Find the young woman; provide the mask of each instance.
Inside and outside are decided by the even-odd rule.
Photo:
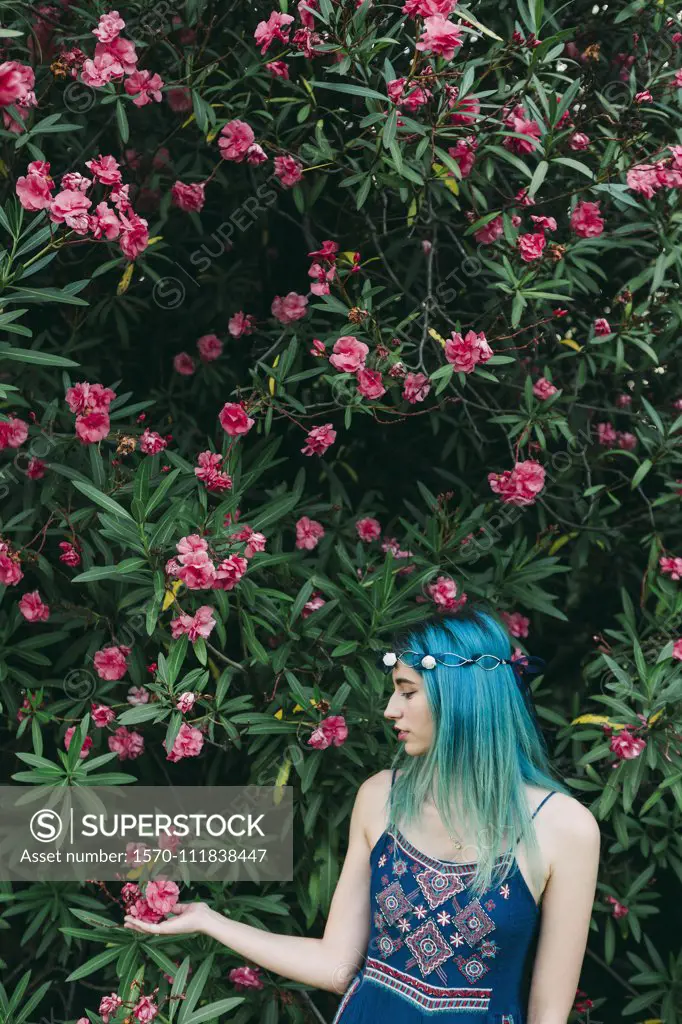
[[[393,690],[384,713],[403,746],[402,769],[378,771],[359,787],[351,817],[348,849],[322,939],[275,934],[223,917],[202,903],[179,904],[174,918],[149,926],[126,916],[125,926],[158,935],[202,931],[246,958],[283,977],[344,995],[332,1024],[419,1024],[446,1020],[466,1024],[566,1024],[575,997],[589,929],[598,869],[600,834],[596,819],[552,774],[527,682],[512,656],[509,637],[492,613],[469,605],[457,613],[435,616],[396,639],[380,660],[385,672],[392,672]]]

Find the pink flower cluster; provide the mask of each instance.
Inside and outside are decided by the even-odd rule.
[[[364,517],[356,521],[355,525],[358,536],[364,543],[369,543],[381,536],[381,525],[374,517]]]
[[[458,25],[453,25],[441,12],[425,17],[424,25],[420,41],[416,45],[416,49],[425,53],[443,57],[447,61],[452,60],[457,49],[463,45],[462,28]]]
[[[524,638],[528,637],[530,623],[530,619],[518,612],[511,612],[501,611],[501,616],[505,622],[510,635],[517,638]]]
[[[113,10],[101,16],[97,26],[91,32],[98,39],[93,58],[86,58],[82,63],[81,78],[85,85],[94,88],[101,88],[113,81],[124,79],[124,91],[133,98],[132,103],[139,107],[154,102],[161,102],[161,90],[164,84],[159,74],[137,68],[138,58],[134,43],[130,40],[124,39],[120,35],[126,24],[117,11]],[[77,72],[76,68],[72,68],[72,76],[76,76]]]
[[[512,471],[507,470],[500,474],[492,472],[488,473],[488,481],[493,492],[500,495],[504,503],[520,506],[533,504],[544,486],[545,478],[545,469],[535,460],[529,459],[523,462],[516,462]]]
[[[50,608],[42,599],[38,590],[24,594],[18,604],[19,610],[23,617],[29,622],[48,621],[50,614]]]
[[[274,317],[281,323],[286,324],[302,319],[306,315],[308,302],[308,298],[304,295],[291,291],[285,296],[276,296],[272,302],[271,311]]]
[[[197,465],[194,470],[197,479],[202,480],[209,491],[221,493],[232,488],[233,481],[231,476],[221,469],[224,458],[220,453],[205,450],[197,455]]]
[[[204,741],[204,737],[202,731],[183,722],[175,739],[172,750],[167,755],[166,759],[172,762],[176,762],[187,757],[191,757],[198,756],[202,749]],[[166,750],[165,738],[162,744]]]
[[[172,636],[175,640],[185,633],[189,638],[190,642],[194,643],[199,638],[208,638],[216,624],[211,606],[204,605],[198,608],[194,615],[182,613],[170,622]]]
[[[458,587],[455,581],[449,577],[444,575],[439,575],[436,580],[428,584],[425,589],[433,602],[441,608],[450,611],[456,611],[466,603],[468,598],[466,593],[458,594]]]
[[[129,915],[149,923],[157,923],[172,912],[179,899],[179,888],[175,882],[160,877],[148,882],[143,895],[137,883],[127,883],[122,887],[121,895],[126,905],[126,910]]]
[[[95,669],[100,678],[106,680],[120,680],[126,673],[128,668],[127,659],[131,652],[132,647],[124,645],[113,645],[96,651],[93,660]]]
[[[218,140],[218,146],[223,159],[239,163],[245,161],[251,165],[257,165],[267,161],[267,156],[261,146],[255,142],[255,133],[249,124],[239,119],[233,119],[222,127]]]
[[[321,750],[325,749],[331,745],[340,746],[344,743],[348,735],[348,729],[343,716],[335,715],[323,719],[308,739],[308,745],[312,746],[314,749]]]
[[[140,756],[144,751],[144,739],[141,734],[133,730],[128,730],[125,726],[121,725],[107,739],[108,747],[110,751],[117,754],[120,761],[129,759],[133,760]]]
[[[13,550],[9,542],[5,541],[0,537],[0,584],[7,586],[15,585],[23,578],[24,574],[20,566],[20,557],[18,553]]]
[[[0,421],[0,450],[11,448],[17,448],[21,446],[28,436],[29,426],[25,421],[20,418],[12,416],[8,420]]]
[[[579,201],[575,207],[571,215],[570,221],[571,227],[576,234],[581,237],[596,237],[602,234],[604,229],[604,221],[600,213],[599,206],[599,202]]]
[[[503,124],[517,135],[506,136],[503,140],[503,146],[512,152],[521,155],[531,153],[536,149],[542,134],[542,127],[537,121],[528,117],[522,104],[518,104],[503,117]],[[517,134],[524,137],[518,139]]]
[[[233,554],[224,559],[216,566],[209,555],[208,541],[196,534],[183,537],[176,545],[178,558],[170,559],[166,565],[166,571],[169,576],[181,580],[190,589],[214,589],[233,590],[248,568],[247,558]]]
[[[541,400],[545,400],[553,395],[557,393],[558,389],[547,379],[544,376],[539,378],[534,382],[532,390],[534,395]]]
[[[301,451],[305,456],[319,455],[323,455],[330,446],[335,442],[337,434],[331,423],[327,423],[312,428],[308,433],[306,439],[306,443]]]
[[[173,204],[184,212],[200,212],[203,208],[205,201],[205,182],[186,183],[176,180],[171,189],[171,196]]]
[[[255,324],[255,317],[250,314],[246,314],[242,311],[237,311],[230,319],[228,323],[228,331],[232,337],[240,337],[252,334]]]
[[[333,345],[332,353],[329,357],[330,364],[337,370],[354,374],[358,385],[358,393],[369,400],[375,400],[381,397],[386,391],[380,371],[369,369],[365,364],[369,351],[368,345],[360,341],[354,336],[340,336]]]
[[[82,237],[90,233],[94,240],[117,240],[122,253],[132,262],[145,250],[149,242],[148,223],[134,212],[128,197],[129,186],[123,184],[118,162],[109,154],[85,162],[93,177],[86,177],[77,172],[68,172],[62,176],[60,190],[56,195],[52,196],[55,185],[50,173],[50,162],[36,160],[28,164],[26,174],[18,177],[15,188],[21,205],[30,212],[47,209],[51,222],[64,225]],[[93,213],[88,212],[94,201],[86,194],[93,185],[93,180],[111,191],[97,204]],[[109,201],[113,203],[115,210],[108,206]]]
[[[445,358],[459,372],[472,373],[477,365],[484,364],[493,356],[493,352],[483,332],[477,333],[470,329],[463,337],[461,333],[453,331],[445,344]]]
[[[76,435],[83,444],[89,444],[96,443],[107,437],[110,428],[109,407],[116,394],[112,389],[104,387],[98,383],[81,382],[68,388],[65,395],[66,401],[72,413],[76,413]]]
[[[33,69],[16,61],[6,61],[0,64],[0,107],[14,106],[23,119],[18,122],[6,109],[2,110],[4,128],[15,134],[19,134],[25,130],[23,121],[28,115],[30,108],[37,106],[37,102],[34,90],[35,84],[35,75]]]
[[[254,419],[248,416],[244,403],[225,403],[219,414],[219,420],[221,425],[228,435],[232,437],[242,436],[249,432],[255,423]]]
[[[228,979],[234,983],[237,990],[254,989],[264,989],[264,984],[260,977],[260,968],[256,967],[243,966],[231,969],[228,974]]]
[[[313,294],[319,296],[329,294],[330,290],[329,282],[333,280],[336,274],[336,255],[339,249],[338,243],[326,239],[319,250],[309,252],[308,256],[314,260],[307,274],[313,279],[310,290]]]
[[[682,579],[682,557],[676,556],[661,556],[659,559],[659,567],[662,573],[670,575],[672,580],[678,580]]]
[[[678,189],[682,187],[682,145],[670,145],[669,149],[671,155],[658,162],[651,164],[646,163],[633,166],[628,171],[626,177],[628,187],[646,198],[653,198],[658,189]]]
[[[601,422],[596,425],[599,445],[610,448],[617,447],[624,450],[634,450],[637,444],[637,439],[635,435],[629,432],[616,431],[611,422]]]

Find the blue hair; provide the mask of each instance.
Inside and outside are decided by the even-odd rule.
[[[394,766],[403,769],[392,787],[388,801],[388,829],[417,820],[426,798],[430,796],[449,832],[479,836],[476,869],[469,884],[473,894],[478,897],[507,878],[513,867],[517,838],[528,852],[530,871],[537,891],[541,890],[543,874],[540,853],[524,786],[531,785],[570,794],[569,789],[554,776],[542,733],[521,691],[513,667],[503,664],[490,671],[475,664],[454,667],[437,663],[432,670],[422,670],[417,661],[434,724],[433,742],[424,756],[398,755]],[[398,653],[408,650],[423,653],[452,652],[470,658],[483,653],[511,659],[511,643],[505,627],[484,607],[468,604],[455,613],[442,613],[394,636],[390,648]]]

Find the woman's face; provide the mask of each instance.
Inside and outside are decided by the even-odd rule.
[[[433,720],[427,701],[422,674],[398,661],[392,673],[393,691],[383,716],[391,721],[396,729],[405,733],[403,740],[406,754],[413,756],[422,755],[429,749],[433,736]]]

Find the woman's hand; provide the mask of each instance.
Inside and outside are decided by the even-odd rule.
[[[138,932],[156,935],[175,935],[202,932],[205,927],[208,917],[211,912],[209,906],[204,902],[192,902],[188,903],[178,903],[173,907],[171,912],[174,916],[155,924],[143,921],[127,913],[124,919],[124,926]]]

